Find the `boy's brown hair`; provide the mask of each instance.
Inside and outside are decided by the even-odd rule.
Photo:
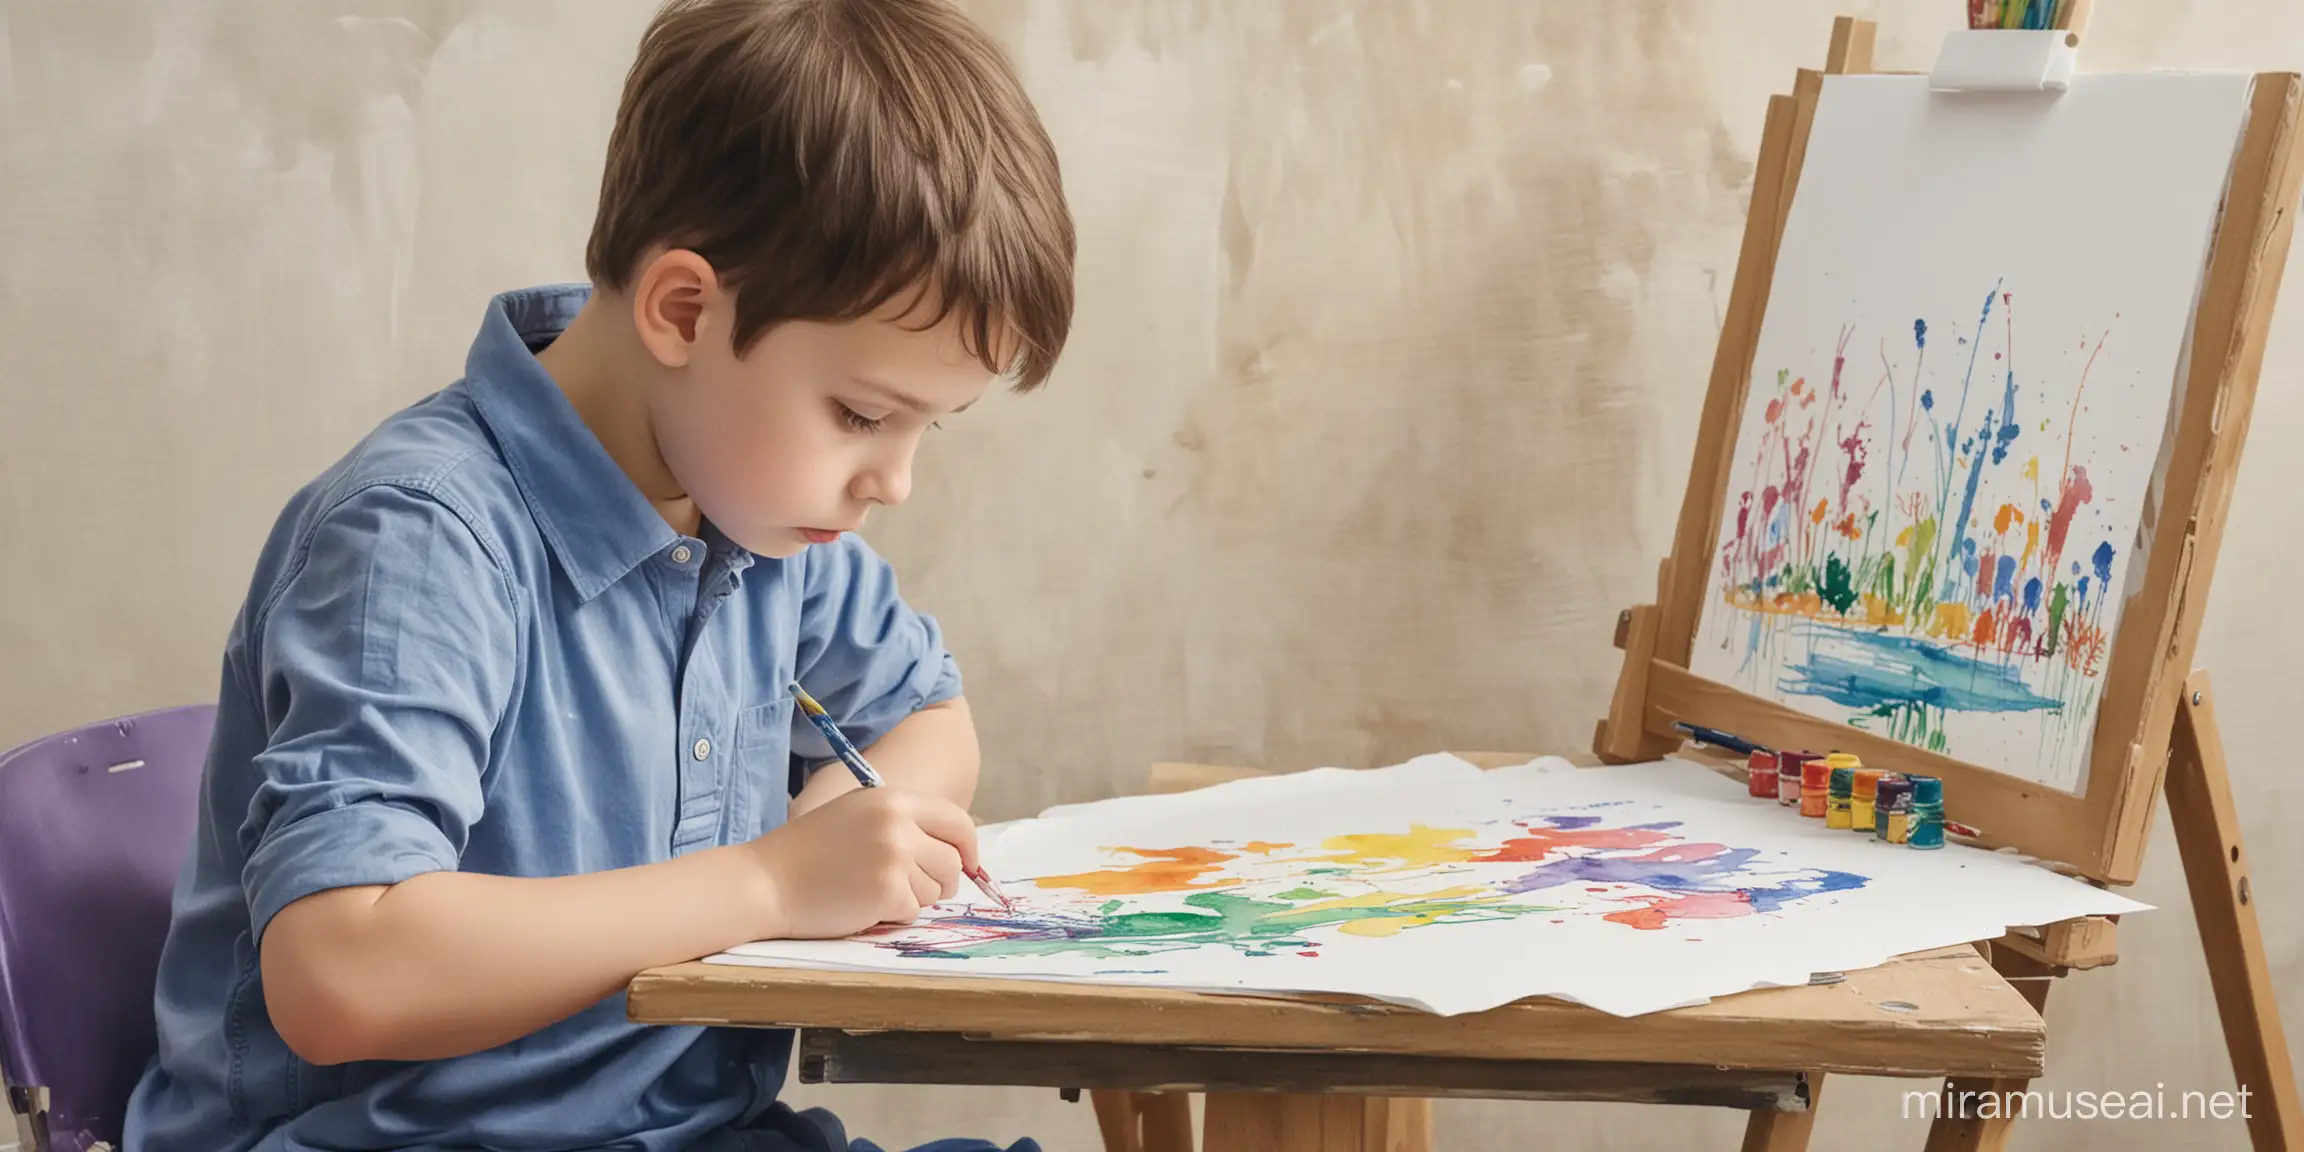
[[[670,0],[647,29],[624,87],[587,254],[587,273],[597,285],[622,291],[657,244],[694,251],[710,263],[736,298],[735,350],[740,354],[780,321],[860,319],[912,290],[927,290],[940,309],[924,328],[958,313],[970,353],[1026,391],[1045,381],[1067,337],[1073,304],[1074,235],[1053,147],[1000,48],[946,0]]]

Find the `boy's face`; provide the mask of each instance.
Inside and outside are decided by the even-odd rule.
[[[705,517],[736,543],[761,556],[783,558],[861,527],[873,506],[901,504],[910,491],[913,454],[936,420],[975,403],[995,377],[962,343],[958,316],[921,331],[926,309],[905,310],[908,295],[871,317],[849,323],[786,322],[771,329],[740,359],[732,353],[733,298],[708,290],[697,303],[686,363],[660,376],[646,397],[659,453],[668,469]]]

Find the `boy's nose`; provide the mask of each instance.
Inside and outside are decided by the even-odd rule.
[[[868,469],[859,475],[853,489],[855,496],[865,501],[891,507],[899,505],[908,497],[910,488],[910,460],[906,459],[888,466]]]

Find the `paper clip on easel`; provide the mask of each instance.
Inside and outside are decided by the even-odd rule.
[[[2050,29],[1958,29],[1948,32],[1928,80],[1932,90],[1950,92],[2064,92],[2075,74],[2085,8],[2076,4],[2071,27]]]

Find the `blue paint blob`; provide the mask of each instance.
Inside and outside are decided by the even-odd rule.
[[[1914,334],[1916,346],[1925,349],[1927,330],[1925,319],[1915,319],[1914,324]]]
[[[1923,409],[1932,412],[1934,405],[1933,389],[1923,391],[1920,401]]]
[[[2038,610],[2044,589],[2041,579],[2036,576],[2026,582],[2023,594],[2023,612],[2029,616]]]
[[[2013,594],[2013,580],[2016,570],[2016,558],[2004,554],[1996,559],[1993,587],[1993,596],[1997,601],[2011,598]]]
[[[2111,567],[2114,557],[2114,550],[2107,540],[2099,545],[2092,557],[2093,569],[2098,585],[2107,584],[2111,577]]]
[[[1968,657],[1921,638],[1851,630],[1825,625],[1807,625],[1799,629],[1802,639],[1813,641],[1807,662],[1793,668],[1779,686],[1786,693],[1821,697],[1845,707],[1873,711],[1912,705],[1923,705],[1960,713],[2062,712],[2062,701],[2039,695],[2025,684],[2015,666]]]
[[[2016,417],[2016,383],[2012,368],[2007,375],[2006,386],[2000,418],[2000,427],[1993,437],[1992,462],[1998,464],[2004,462],[2008,449],[2019,436],[2021,429]]]

